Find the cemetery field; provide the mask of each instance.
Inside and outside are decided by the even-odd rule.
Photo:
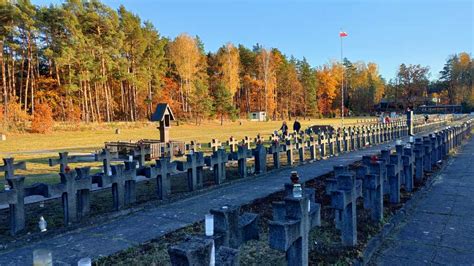
[[[57,123],[52,134],[37,134],[27,133],[7,134],[7,140],[0,142],[0,154],[1,158],[14,157],[16,161],[26,161],[28,171],[18,171],[18,174],[27,174],[26,184],[56,181],[58,171],[57,167],[49,167],[48,158],[58,157],[58,152],[68,151],[72,153],[90,153],[102,148],[105,142],[146,139],[159,139],[159,134],[156,123],[146,122],[122,123],[85,124],[74,125]],[[281,127],[282,121],[256,122],[250,122],[246,120],[232,122],[225,122],[222,127],[218,121],[207,121],[199,125],[189,123],[177,125],[173,123],[170,132],[172,139],[184,141],[196,140],[201,143],[207,143],[216,138],[223,142],[232,136],[240,140],[245,136],[254,137],[259,133],[265,137]],[[313,125],[331,125],[336,127],[340,125],[340,119],[310,119],[300,121],[303,128]],[[361,118],[345,118],[345,124],[357,124],[358,120],[371,118],[369,117]],[[75,167],[88,165],[94,167],[100,165],[97,163],[87,164],[71,164]],[[291,130],[292,121],[287,123]],[[115,133],[116,129],[120,129],[120,134]]]

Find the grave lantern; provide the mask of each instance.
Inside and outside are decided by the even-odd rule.
[[[169,130],[171,126],[171,121],[175,121],[175,118],[170,107],[167,103],[161,103],[157,105],[156,109],[151,118],[151,121],[155,121],[159,122],[159,126],[158,128],[160,132],[160,141],[166,143],[168,143],[170,139],[169,134]]]

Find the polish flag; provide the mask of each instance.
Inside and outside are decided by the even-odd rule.
[[[339,34],[340,37],[345,37],[349,35],[345,32],[341,31]]]

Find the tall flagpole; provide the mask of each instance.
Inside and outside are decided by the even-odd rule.
[[[341,33],[343,32],[341,28],[340,34],[341,60],[342,73],[341,82],[341,128],[345,127],[344,126],[344,74],[343,55],[343,37]]]

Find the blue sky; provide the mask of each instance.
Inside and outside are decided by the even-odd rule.
[[[299,58],[306,57],[313,66],[321,65],[331,60],[340,60],[340,42],[338,34],[341,28],[350,35],[344,39],[344,56],[353,61],[363,60],[378,63],[383,77],[387,79],[393,78],[400,63],[419,64],[431,67],[431,79],[436,79],[448,55],[464,51],[472,54],[474,39],[473,27],[474,15],[474,1],[468,0],[397,0],[334,1],[272,0],[194,0],[102,0],[109,6],[117,8],[122,4],[143,19],[152,21],[161,34],[173,38],[180,33],[185,32],[191,35],[199,35],[204,42],[206,50],[215,51],[225,43],[243,44],[251,48],[257,42],[267,48],[276,47],[286,54]],[[32,0],[33,3],[42,5],[62,2],[59,0]]]

